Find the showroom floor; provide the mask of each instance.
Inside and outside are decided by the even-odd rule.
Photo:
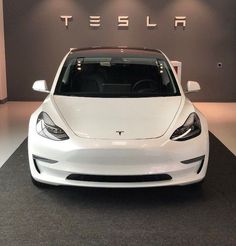
[[[37,102],[8,102],[4,104],[0,104],[0,137],[0,168],[4,163],[11,155],[23,141],[27,136],[29,118],[31,114],[37,107],[41,103]]]
[[[27,130],[29,117],[32,112],[37,108],[40,102],[9,102],[0,106],[0,149],[0,168],[23,141],[27,136]],[[236,154],[236,103],[195,103],[196,106],[204,113],[208,120],[209,125],[209,129],[235,156]]]

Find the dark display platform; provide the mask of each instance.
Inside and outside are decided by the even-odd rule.
[[[152,188],[142,189],[106,189],[63,187],[57,187],[43,190],[36,187],[31,183],[27,155],[27,140],[25,140],[0,170],[0,245],[82,245],[196,245],[236,245],[236,158],[214,135],[210,134],[210,157],[208,175],[201,188],[185,187]]]

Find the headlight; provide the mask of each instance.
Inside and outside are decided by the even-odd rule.
[[[41,112],[38,117],[36,126],[36,130],[38,134],[46,138],[57,141],[69,139],[69,138],[63,129],[62,129],[56,125],[55,124],[46,112]]]
[[[185,122],[182,126],[175,130],[170,139],[176,141],[184,141],[195,137],[201,134],[201,127],[200,120],[197,114],[195,113],[191,113]]]

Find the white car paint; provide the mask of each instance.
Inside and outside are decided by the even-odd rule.
[[[205,118],[186,97],[184,93],[172,66],[171,66],[179,87],[181,96],[148,98],[103,98],[67,97],[54,95],[56,84],[61,70],[67,56],[63,60],[58,70],[50,93],[40,107],[32,114],[29,125],[28,149],[30,169],[33,179],[39,182],[54,185],[66,185],[100,187],[147,187],[191,184],[203,180],[206,174],[208,162],[209,150],[208,126]],[[171,176],[172,180],[137,182],[107,182],[67,180],[69,174],[80,174],[114,176],[162,174],[167,174]],[[42,110],[50,116],[54,123],[65,131],[70,139],[62,141],[54,141],[40,136],[36,131],[37,118]],[[169,138],[177,128],[183,125],[189,115],[195,111],[200,119],[202,130],[200,135],[185,141],[174,141]],[[193,159],[200,156],[205,156],[203,163],[199,160],[188,164],[183,164],[182,161]],[[33,160],[33,155],[57,161],[56,163],[49,163],[41,159]],[[117,130],[125,131],[121,135],[117,134]],[[37,161],[37,169],[34,162]],[[201,171],[197,173],[201,165]]]
[[[181,96],[172,97],[132,98],[116,98],[105,100],[102,98],[88,98],[74,97],[54,96],[54,101],[59,111],[74,133],[80,137],[99,139],[135,139],[156,138],[165,134],[180,106],[181,102]],[[122,130],[125,132],[119,137],[115,130]],[[70,105],[70,110],[68,110],[68,105]],[[163,111],[164,108],[166,112]]]

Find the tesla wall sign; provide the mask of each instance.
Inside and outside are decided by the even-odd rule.
[[[91,27],[98,28],[102,25],[101,20],[102,19],[101,16],[89,16],[89,18],[88,25]],[[174,28],[181,27],[184,29],[185,29],[186,25],[186,16],[175,16],[173,23],[174,24]],[[117,27],[123,27],[128,28],[129,26],[129,16],[117,16]],[[67,28],[69,27],[69,23],[73,20],[73,16],[69,15],[61,15],[60,18],[64,23],[65,27]],[[158,24],[151,21],[151,20],[150,16],[146,16],[146,20],[145,21],[146,27],[150,29],[158,27]]]

